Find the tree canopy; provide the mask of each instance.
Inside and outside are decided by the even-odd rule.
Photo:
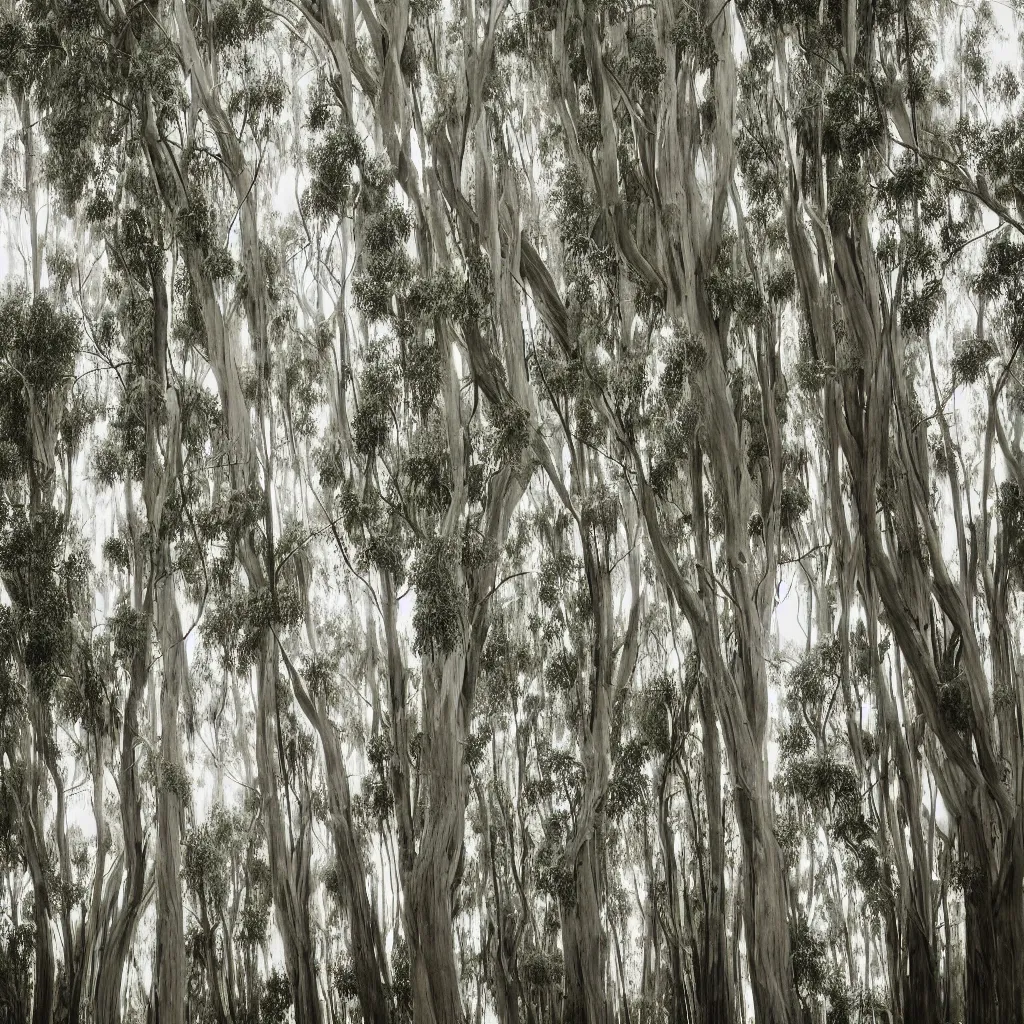
[[[0,1024],[484,1024],[1024,1024],[1024,104],[1018,0],[464,0],[0,0]]]

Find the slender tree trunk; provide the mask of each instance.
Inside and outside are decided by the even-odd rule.
[[[42,816],[39,801],[44,779],[44,748],[51,740],[43,729],[47,717],[43,708],[33,707],[34,749],[26,763],[30,776],[30,796],[21,814],[28,864],[33,887],[33,920],[35,931],[35,950],[33,1004],[33,1024],[50,1024],[53,1018],[56,989],[56,969],[52,946],[48,867]],[[24,161],[25,208],[29,224],[31,298],[34,303],[40,294],[42,257],[38,234],[38,212],[35,133],[29,94],[22,86],[14,86],[13,94],[23,132]],[[30,518],[34,520],[43,510],[52,505],[55,457],[55,425],[36,395],[30,392],[28,396],[32,429],[33,458],[29,473],[30,489]],[[33,579],[29,581],[30,602],[37,582]],[[57,829],[63,828],[63,821],[58,821]]]
[[[482,833],[486,838],[481,866],[483,875],[489,880],[493,901],[489,906],[486,896],[489,882],[485,880],[480,890],[481,916],[487,920],[487,936],[484,942],[483,952],[490,970],[490,980],[493,991],[495,1008],[500,1024],[520,1024],[520,1004],[523,994],[517,971],[518,930],[506,900],[506,894],[499,882],[498,868],[494,840],[495,828],[492,824],[487,794],[474,774],[473,782],[477,799],[477,807],[482,820]]]
[[[387,1024],[392,1015],[386,985],[386,957],[378,920],[367,894],[364,859],[356,841],[353,827],[347,771],[341,741],[321,698],[308,693],[290,662],[286,662],[299,705],[319,735],[324,753],[331,831],[334,842],[337,872],[341,883],[349,919],[349,947],[355,974],[358,997],[365,1024]]]
[[[293,997],[296,1020],[318,1024],[322,1019],[322,1009],[319,998],[313,944],[309,927],[307,894],[302,885],[300,858],[302,851],[290,849],[285,817],[277,784],[278,744],[277,714],[278,700],[278,671],[276,639],[269,629],[264,638],[262,655],[258,663],[256,729],[256,764],[267,839],[276,921],[282,939],[286,969]]]
[[[184,772],[178,725],[178,715],[181,684],[185,670],[185,652],[179,613],[174,599],[172,582],[169,578],[163,585],[158,607],[161,620],[161,642],[163,666],[160,707],[161,736],[160,741],[161,775],[157,798],[157,821],[158,849],[156,862],[157,900],[156,979],[156,1024],[184,1024],[184,1005],[186,973],[181,881],[181,840],[182,794],[178,788]]]
[[[664,928],[668,959],[670,992],[669,1005],[669,1024],[687,1024],[689,1017],[686,982],[684,976],[684,924],[680,910],[682,897],[679,891],[679,872],[676,857],[674,836],[669,823],[669,782],[672,757],[670,752],[661,766],[657,783],[658,801],[657,826],[665,872],[665,910],[666,924]],[[689,801],[690,788],[687,782],[687,792]],[[696,827],[692,839],[696,840]]]
[[[162,670],[159,700],[160,756],[156,797],[158,846],[155,866],[157,895],[157,925],[154,993],[156,1024],[184,1024],[185,973],[183,912],[181,886],[181,839],[185,773],[183,764],[178,719],[181,691],[188,671],[181,623],[175,596],[170,543],[160,539],[163,513],[167,498],[176,486],[180,448],[180,415],[175,391],[167,389],[166,363],[169,321],[169,306],[163,261],[158,261],[150,270],[153,309],[153,341],[148,370],[166,416],[166,447],[161,459],[157,436],[159,425],[152,413],[147,424],[147,459],[144,493],[149,528],[156,541],[154,550],[155,604]],[[154,237],[161,237],[158,218],[153,218]]]
[[[55,993],[55,967],[50,930],[49,889],[46,880],[44,852],[39,846],[43,831],[41,818],[36,811],[38,796],[38,784],[32,783],[34,794],[22,817],[26,856],[32,881],[33,893],[33,914],[35,958],[32,1009],[32,1024],[50,1024],[53,1020]]]
[[[734,1013],[728,967],[729,960],[726,927],[725,842],[721,790],[721,754],[718,729],[707,681],[704,677],[698,684],[698,697],[702,731],[704,784],[708,823],[708,841],[710,876],[703,934],[704,953],[698,983],[698,996],[703,1020],[708,1024],[734,1024]]]
[[[37,161],[35,131],[29,94],[22,87],[14,87],[13,94],[22,126],[24,151],[25,203],[29,229],[31,294],[33,299],[39,295],[41,288],[42,254],[39,237],[38,222],[37,177]]]
[[[144,904],[146,854],[141,814],[142,800],[139,782],[139,706],[143,697],[148,674],[148,637],[150,632],[147,627],[145,648],[134,655],[130,677],[130,684],[123,715],[121,760],[118,775],[125,868],[127,872],[123,899],[107,932],[106,941],[101,951],[95,998],[95,1019],[113,1024],[120,1024],[123,1005],[122,992],[124,972],[138,920]]]

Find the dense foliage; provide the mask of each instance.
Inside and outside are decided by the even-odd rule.
[[[128,1023],[614,1024],[1024,1024],[1024,442],[1024,115],[1018,6],[977,0],[736,0],[466,0],[1,0],[0,375],[0,1024]]]

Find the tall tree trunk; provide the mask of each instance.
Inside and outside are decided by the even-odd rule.
[[[423,747],[419,800],[424,806],[424,823],[415,856],[405,875],[406,901],[404,921],[409,944],[414,1021],[426,1024],[462,1021],[459,975],[455,957],[452,903],[462,866],[464,820],[469,774],[463,759],[463,742],[468,730],[461,698],[466,668],[465,652],[456,650],[445,657],[424,657]]]
[[[247,540],[242,560],[250,589],[268,591],[275,616],[277,612],[276,564],[272,502],[273,419],[270,406],[269,302],[265,269],[258,235],[256,183],[232,123],[222,106],[210,70],[200,50],[192,22],[183,0],[175,0],[174,17],[182,47],[183,68],[190,74],[197,99],[208,116],[218,140],[221,157],[237,201],[241,233],[242,261],[246,273],[245,311],[256,362],[256,390],[255,413],[259,428],[255,441],[250,423],[250,412],[241,391],[235,353],[225,333],[222,316],[202,253],[194,252],[189,257],[190,276],[200,295],[209,339],[219,339],[210,346],[211,364],[224,402],[229,436],[246,456],[240,460],[240,473],[245,485],[257,484],[256,454],[262,457],[263,522],[265,558],[256,556],[258,545]],[[291,849],[277,781],[281,772],[278,691],[279,662],[276,635],[267,628],[257,669],[257,775],[266,826],[276,916],[284,947],[286,967],[297,1019],[317,1024],[322,1020],[308,904],[308,849]],[[175,213],[186,211],[189,200],[166,174],[163,181]]]
[[[684,930],[682,916],[680,912],[681,903],[674,837],[668,818],[669,804],[669,757],[662,766],[657,781],[658,803],[657,826],[664,864],[666,917],[665,936],[669,965],[669,1024],[687,1024],[690,1017],[684,975]]]
[[[33,299],[39,295],[41,289],[42,253],[39,236],[37,186],[38,179],[35,128],[29,92],[19,85],[15,85],[12,91],[22,127],[24,154],[25,205],[29,228],[30,274],[31,294]]]
[[[159,704],[160,732],[160,756],[156,797],[158,846],[155,867],[157,894],[157,921],[155,977],[155,1024],[184,1024],[185,981],[184,934],[181,882],[181,838],[185,779],[178,720],[181,692],[187,676],[187,659],[175,591],[170,542],[161,535],[165,503],[176,488],[180,455],[180,413],[175,390],[168,388],[166,367],[169,320],[167,286],[163,261],[159,260],[149,269],[153,304],[153,340],[148,371],[166,421],[166,445],[161,458],[156,407],[147,413],[147,459],[144,486],[144,497],[153,547],[156,625],[161,654],[162,674]],[[161,238],[160,219],[154,215],[151,222],[154,238]]]
[[[40,779],[43,768],[30,751],[26,750],[25,764],[29,766],[28,793],[23,797],[17,797],[24,849],[33,891],[34,961],[32,1012],[32,1024],[49,1024],[53,1021],[55,994],[55,964],[52,947],[49,885],[42,816],[39,805]]]
[[[966,974],[965,979],[965,1024],[980,1024],[983,1020],[997,1024],[1019,1024],[1024,1016],[1024,1000],[1021,993],[1023,984],[1019,970],[1024,932],[1021,880],[1013,877],[1014,858],[1010,852],[997,874],[994,870],[989,837],[975,809],[971,807],[959,829],[968,868],[964,884]],[[1019,843],[1020,818],[1014,828]]]
[[[717,725],[707,678],[698,681],[698,700],[702,731],[704,786],[708,821],[709,883],[703,928],[703,955],[698,981],[698,997],[703,1020],[708,1024],[733,1024],[735,1018],[728,966],[729,962],[726,923],[725,841],[721,789],[721,752]]]
[[[108,928],[105,942],[101,950],[95,997],[95,1020],[120,1024],[123,1005],[122,991],[124,972],[135,930],[144,905],[146,853],[141,813],[142,800],[139,776],[138,749],[141,738],[139,728],[139,707],[144,694],[148,675],[149,646],[148,609],[150,601],[147,596],[145,616],[147,623],[145,644],[134,655],[131,667],[129,690],[125,703],[122,725],[122,744],[118,780],[121,803],[121,818],[126,874],[123,897]]]
[[[289,660],[283,655],[299,705],[319,735],[324,755],[331,832],[335,848],[336,868],[349,916],[349,949],[353,964],[359,1002],[365,1024],[386,1024],[391,1018],[391,1007],[385,981],[387,974],[386,955],[376,914],[367,894],[364,857],[357,843],[354,831],[347,771],[341,741],[322,698],[309,693]],[[302,581],[304,590],[309,581]]]
[[[608,926],[600,919],[605,892],[602,839],[604,810],[611,770],[612,708],[634,674],[641,607],[638,557],[635,543],[627,559],[633,600],[621,648],[616,661],[612,575],[612,545],[618,526],[598,525],[584,514],[577,520],[591,609],[591,630],[587,687],[588,701],[581,707],[578,743],[584,759],[585,782],[562,863],[575,882],[571,897],[560,901],[564,971],[563,1021],[567,1024],[576,1020],[591,1024],[607,1024],[612,1017],[607,984]],[[581,444],[572,456],[572,485],[581,505],[596,494],[603,495],[600,469]],[[623,493],[628,541],[633,541],[637,526],[630,499]]]
[[[164,580],[157,600],[160,629],[163,670],[160,705],[160,783],[157,795],[157,825],[158,847],[156,865],[157,905],[156,970],[155,997],[156,1024],[184,1024],[186,970],[181,881],[181,844],[182,794],[180,787],[184,774],[178,724],[179,699],[186,667],[184,643],[178,610],[174,599],[172,577]]]
[[[26,668],[31,718],[32,741],[26,736],[27,759],[25,763],[29,780],[28,799],[18,799],[26,856],[33,888],[34,953],[33,1024],[50,1024],[53,1018],[56,989],[56,969],[52,946],[49,868],[40,800],[45,790],[45,771],[46,749],[51,740],[47,732],[49,714],[33,694],[30,676]],[[30,518],[34,523],[43,512],[52,508],[54,490],[56,429],[54,414],[59,411],[52,400],[48,402],[29,388],[27,395],[31,428],[32,457],[29,469]],[[14,83],[12,91],[22,129],[24,154],[24,204],[29,226],[29,281],[33,304],[38,299],[41,287],[42,252],[39,244],[38,217],[36,136],[29,93],[22,85]],[[29,606],[34,605],[34,595],[39,582],[33,572],[27,582]],[[62,831],[65,822],[59,820],[56,827]]]
[[[601,917],[599,900],[602,889],[598,872],[600,868],[595,835],[583,841],[576,859],[573,898],[560,904],[564,969],[564,995],[562,1018],[563,1024],[608,1024],[612,1019],[607,993],[608,929]]]
[[[318,994],[316,965],[308,915],[308,893],[305,886],[301,849],[292,849],[277,783],[279,731],[277,726],[278,704],[278,666],[276,637],[269,629],[264,636],[262,655],[257,664],[256,761],[262,811],[267,830],[267,839],[276,922],[282,939],[286,969],[293,1000],[296,1019],[318,1024],[322,1019],[322,1009]]]
[[[782,854],[775,836],[767,780],[762,778],[762,785],[748,788],[738,782],[734,797],[743,847],[744,899],[744,927],[746,934],[751,984],[757,1021],[761,1024],[796,1024],[798,1014],[791,1000],[796,996],[792,976],[788,916],[788,901],[784,885],[779,881],[786,876]]]

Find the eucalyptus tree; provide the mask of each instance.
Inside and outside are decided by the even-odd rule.
[[[997,444],[1011,489],[1016,455],[1002,422],[1015,415],[1005,392],[1015,351],[1015,285],[1011,283],[1016,219],[1012,210],[1016,93],[1013,71],[990,67],[986,38],[993,30],[991,10],[981,6],[963,22],[929,6],[905,5],[875,12],[813,14],[815,46],[799,60],[776,54],[773,77],[784,117],[777,126],[774,165],[788,187],[780,189],[806,323],[809,359],[822,366],[829,433],[849,472],[854,541],[846,556],[855,560],[871,639],[880,610],[913,683],[913,709],[925,724],[930,772],[955,823],[957,848],[970,877],[966,893],[966,1019],[1020,1020],[1021,893],[1019,755],[1012,666],[1010,619],[1012,514],[997,491]],[[931,876],[917,823],[911,826],[915,908],[910,920],[909,974],[901,999],[903,1013],[931,1020],[938,1015]],[[980,383],[984,441],[971,444],[957,398]],[[766,48],[809,14],[778,9],[767,19]],[[920,804],[920,779],[904,747],[897,765],[908,805]],[[976,297],[967,319],[943,301],[948,289]],[[937,53],[948,45],[959,84],[955,94]],[[896,721],[885,682],[879,694],[882,712]],[[1006,363],[993,377],[985,364],[1002,349]]]
[[[375,573],[374,602],[383,620],[392,753],[390,776],[394,794],[402,876],[407,895],[405,919],[413,976],[414,1012],[439,1021],[461,1011],[452,940],[452,902],[457,881],[468,782],[463,759],[481,654],[489,628],[488,603],[498,583],[499,554],[528,474],[521,464],[529,440],[525,410],[516,405],[503,380],[494,377],[494,387],[505,402],[492,405],[490,421],[463,395],[464,356],[458,355],[459,327],[482,349],[505,325],[489,309],[489,280],[463,276],[445,262],[433,273],[430,262],[420,271],[401,247],[413,228],[406,210],[364,177],[360,199],[371,205],[354,289],[359,313],[366,323],[388,326],[366,330],[361,363],[342,398],[356,407],[338,417],[338,433],[323,456],[319,482],[342,490],[338,499],[346,536],[356,544],[362,564]],[[413,767],[409,745],[416,732],[410,722],[409,671],[397,628],[399,588],[409,579],[416,596],[414,653],[420,657],[421,743]]]
[[[545,828],[547,841],[560,844],[547,873],[560,907],[566,1017],[598,1022],[610,1020],[606,983],[608,942],[601,925],[601,909],[605,900],[604,817],[612,781],[612,751],[621,738],[621,709],[638,660],[642,606],[639,535],[635,508],[627,492],[621,501],[607,481],[608,469],[596,452],[604,439],[584,394],[577,406],[572,389],[564,387],[565,368],[538,363],[537,374],[548,386],[552,404],[564,430],[563,444],[569,455],[568,516],[554,526],[542,570],[548,590],[541,598],[549,608],[551,642],[546,678],[566,703],[565,716],[582,763],[570,822],[550,819]],[[613,564],[625,561],[629,598],[622,635],[617,638]],[[563,535],[567,519],[574,524],[579,556]],[[625,553],[619,554],[620,521],[623,525]],[[556,642],[559,626],[566,633],[567,645]],[[565,587],[560,595],[554,588],[560,583]]]
[[[551,193],[563,246],[564,300],[552,272],[535,252],[524,272],[554,344],[581,369],[593,402],[629,455],[639,501],[659,573],[688,622],[713,692],[734,779],[734,798],[745,851],[745,923],[755,1004],[762,1020],[795,1020],[798,1010],[790,957],[787,876],[775,833],[767,755],[769,631],[776,591],[784,480],[782,434],[786,413],[786,384],[780,364],[780,313],[786,297],[785,269],[756,248],[737,189],[734,133],[737,88],[736,21],[732,6],[678,14],[666,4],[620,18],[617,11],[572,6],[551,10],[534,28],[550,40],[551,133],[560,149],[557,186]],[[658,339],[668,334],[658,395],[649,394],[648,368]],[[691,528],[681,551],[673,550],[676,527],[665,519],[680,503]],[[680,463],[689,477],[684,500],[659,508],[677,481]],[[599,371],[609,357],[619,364],[613,381]],[[656,420],[658,397],[669,419]],[[738,645],[730,651],[725,630],[732,632]]]
[[[1010,22],[988,6],[739,4],[212,0],[16,0],[0,11],[6,278],[0,327],[0,1020],[523,1021],[1021,1021],[1024,890],[1018,678],[1021,498],[1019,82],[995,54]]]
[[[242,283],[237,294],[244,309],[253,364],[252,407],[242,390],[237,342],[217,299],[206,253],[196,246],[188,259],[190,282],[202,310],[211,365],[221,397],[228,442],[238,460],[231,475],[233,488],[251,507],[251,520],[238,539],[238,555],[247,580],[252,607],[263,605],[259,656],[254,659],[257,678],[257,731],[256,760],[279,929],[285,945],[287,971],[296,1013],[305,1020],[319,1021],[323,1014],[317,988],[306,885],[309,851],[303,836],[308,824],[300,820],[298,842],[290,837],[291,809],[278,790],[278,772],[287,777],[287,768],[280,763],[282,745],[278,715],[280,663],[275,625],[285,621],[278,590],[273,499],[275,428],[270,392],[272,295],[258,226],[260,189],[252,167],[267,143],[270,120],[283,101],[282,88],[261,79],[254,87],[243,84],[242,127],[237,129],[220,95],[217,22],[195,24],[196,11],[179,2],[172,7],[176,55],[190,81],[194,109],[205,117],[200,129],[217,143],[220,159],[239,218]],[[151,139],[161,147],[161,187],[170,211],[177,220],[189,216],[192,201],[180,178],[173,177],[174,159],[164,140]],[[259,22],[250,31],[257,37],[262,27]],[[250,424],[250,407],[255,416],[255,429]],[[261,90],[256,103],[250,102],[255,91]]]
[[[65,791],[54,716],[62,683],[72,676],[79,639],[70,625],[82,608],[76,606],[76,587],[84,580],[80,554],[73,552],[72,499],[73,483],[69,472],[61,481],[60,469],[69,469],[78,437],[61,437],[71,402],[73,373],[80,343],[79,326],[59,295],[42,292],[43,240],[40,236],[38,136],[31,96],[38,72],[21,25],[6,34],[2,69],[4,85],[16,107],[21,127],[22,206],[29,228],[24,280],[9,282],[4,301],[4,496],[4,566],[0,574],[9,604],[5,610],[4,653],[6,686],[5,784],[15,807],[22,852],[32,880],[34,940],[33,1021],[52,1021],[56,998],[57,969],[51,943],[50,921],[58,916],[66,951],[63,982],[69,1004],[76,1005],[81,993],[81,964],[77,962],[70,915],[74,905],[66,828]],[[45,817],[51,785],[56,802],[56,834],[61,869],[53,871],[47,851]]]
[[[370,56],[353,52],[352,14],[340,19],[330,9],[302,8],[331,51],[336,112],[324,122],[324,140],[313,152],[315,174],[307,201],[319,216],[355,213],[357,250],[352,296],[358,315],[355,334],[364,338],[362,370],[350,370],[355,413],[347,412],[348,394],[335,413],[338,434],[328,477],[345,484],[345,527],[379,577],[375,601],[384,620],[393,758],[391,767],[403,878],[407,893],[405,924],[410,952],[414,1017],[426,1020],[455,1019],[462,1010],[452,940],[452,907],[460,871],[468,780],[461,751],[468,739],[474,695],[490,624],[490,601],[498,584],[499,556],[513,513],[531,475],[531,405],[523,342],[523,312],[514,281],[515,259],[499,241],[499,223],[519,208],[518,184],[494,160],[507,145],[480,101],[480,85],[488,73],[500,11],[464,21],[460,42],[447,43],[428,59],[431,75],[453,77],[458,101],[427,93],[415,62],[419,46],[407,3],[377,12],[362,10],[374,38],[403,39],[402,46],[372,47]],[[397,630],[398,589],[408,575],[416,596],[414,653],[420,656],[422,741],[415,768],[423,780],[416,797],[409,751],[408,670]],[[379,153],[368,151],[357,135],[353,76],[371,105],[384,142]],[[409,144],[412,125],[431,153],[422,180]],[[420,34],[441,29],[454,12],[425,12]],[[475,205],[461,191],[468,173],[476,180]],[[421,112],[426,101],[438,108],[434,122],[424,126]],[[344,353],[353,351],[347,322],[339,325]],[[471,404],[463,395],[470,382],[475,392]],[[405,201],[393,197],[396,184]]]
[[[75,905],[68,855],[63,777],[56,731],[61,691],[73,678],[81,638],[72,627],[85,570],[82,555],[71,546],[66,500],[58,494],[58,449],[80,335],[75,318],[46,295],[32,296],[24,286],[5,295],[0,313],[3,319],[4,430],[5,442],[2,540],[0,574],[8,601],[3,612],[4,746],[4,789],[14,815],[20,850],[32,881],[33,965],[32,1021],[52,1021],[57,997],[57,970],[51,942],[51,921],[58,918],[67,947],[64,976],[68,998],[78,998],[81,966],[71,958],[75,944],[70,917]],[[61,868],[51,865],[44,817],[52,796],[57,814],[55,828]]]
[[[118,365],[120,389],[107,440],[94,457],[99,483],[123,490],[124,533],[109,539],[103,555],[130,580],[109,625],[115,664],[122,663],[130,679],[123,709],[121,762],[118,770],[123,847],[112,877],[120,878],[122,859],[127,875],[123,899],[110,920],[92,919],[89,937],[100,949],[95,985],[95,1014],[104,1019],[119,1020],[123,1004],[123,974],[135,940],[135,931],[149,892],[140,747],[145,740],[139,714],[150,686],[152,641],[156,638],[162,658],[159,755],[157,762],[157,834],[163,853],[158,866],[158,1000],[171,1020],[184,1001],[183,938],[179,855],[182,806],[188,791],[178,735],[178,702],[186,665],[171,562],[171,545],[181,526],[177,476],[181,423],[176,393],[168,375],[170,319],[165,236],[161,213],[137,151],[123,145],[98,157],[99,147],[117,145],[120,113],[110,93],[124,85],[123,68],[103,49],[88,46],[99,24],[94,12],[63,8],[44,18],[29,4],[21,28],[28,38],[20,59],[40,58],[36,91],[48,148],[48,181],[69,214],[87,197],[84,221],[104,241],[112,270],[91,333],[100,367]],[[80,107],[72,111],[67,93],[70,81],[78,82]],[[145,515],[141,523],[136,506],[136,483]],[[103,850],[104,822],[97,817],[97,833]],[[98,855],[96,880],[102,879],[102,858]],[[154,736],[158,725],[150,714],[149,730]],[[78,1015],[77,1000],[72,998],[69,1013]],[[73,267],[81,282],[82,262]],[[79,221],[78,239],[87,238]]]

